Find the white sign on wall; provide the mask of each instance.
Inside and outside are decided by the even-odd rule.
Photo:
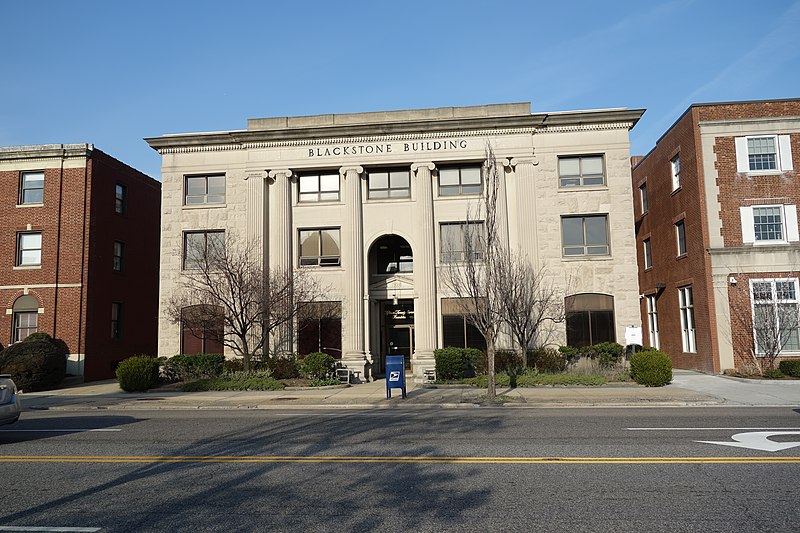
[[[636,344],[641,346],[643,343],[643,335],[641,327],[626,327],[625,332],[625,341],[626,345]]]

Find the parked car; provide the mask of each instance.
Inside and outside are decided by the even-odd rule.
[[[0,374],[0,425],[10,424],[15,422],[19,419],[21,412],[21,401],[15,384],[9,374]]]

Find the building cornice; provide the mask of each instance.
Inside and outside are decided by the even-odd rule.
[[[33,160],[31,161],[76,158],[85,158],[91,156],[92,152],[94,148],[92,144],[44,144],[42,145],[12,146],[0,147],[0,161],[19,160]]]
[[[513,135],[571,131],[593,131],[609,129],[632,129],[645,110],[606,110],[529,114],[516,116],[465,118],[442,120],[415,120],[411,121],[346,125],[300,127],[269,130],[257,130],[169,135],[144,139],[150,146],[162,154],[238,150],[364,142],[396,141],[453,137]]]

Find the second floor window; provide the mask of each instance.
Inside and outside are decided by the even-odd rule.
[[[441,261],[445,263],[472,260],[482,260],[484,251],[483,247],[484,227],[483,222],[457,223],[445,223],[441,224]]]
[[[44,182],[44,171],[37,171],[35,172],[22,172],[20,178],[19,204],[39,204],[43,203]]]
[[[299,201],[304,202],[339,201],[340,181],[340,177],[338,173],[329,173],[302,174],[299,178]]]
[[[122,328],[123,308],[123,304],[119,302],[113,302],[111,310],[111,339],[120,339],[122,336]]]
[[[467,166],[469,167],[449,168],[443,168],[439,170],[439,196],[452,196],[480,194],[482,189],[481,166]]]
[[[214,269],[214,263],[224,254],[225,246],[225,235],[224,230],[214,230],[208,231],[188,232],[184,233],[183,270]]]
[[[649,238],[643,241],[644,261],[645,269],[653,268],[652,267],[651,241]]]
[[[123,269],[124,261],[124,243],[119,241],[115,241],[113,247],[113,270],[120,273]]]
[[[685,227],[685,221],[681,220],[675,224],[676,232],[677,251],[677,255],[680,256],[687,254],[687,249]]]
[[[372,199],[393,198],[406,198],[410,197],[410,171],[402,169],[393,169],[389,170],[376,170],[368,172],[368,198]]]
[[[340,232],[340,228],[323,228],[321,229],[307,229],[299,231],[300,249],[300,266],[336,266],[340,264],[341,257]]]
[[[678,154],[670,161],[671,169],[672,183],[672,187],[673,191],[681,187],[680,168],[680,158]]]
[[[184,205],[220,204],[225,203],[225,175],[211,175],[207,176],[185,176]]]
[[[784,237],[782,216],[783,206],[766,206],[764,207],[752,207],[753,215],[754,235],[756,241],[783,241]]]
[[[641,213],[644,214],[648,212],[647,184],[645,183],[639,187],[640,192],[641,208]]]
[[[575,187],[597,185],[604,185],[604,173],[603,156],[596,155],[594,156],[566,157],[561,157],[558,159],[559,167],[559,183],[560,187]]]
[[[32,266],[41,264],[42,236],[42,232],[26,232],[17,234],[17,249],[16,266]]]
[[[608,224],[607,215],[592,215],[590,216],[568,216],[562,217],[562,251],[564,256],[584,256],[609,255],[610,251],[608,233]]]
[[[115,185],[115,214],[125,214],[127,209],[127,187],[119,183]]]
[[[693,301],[693,292],[691,286],[679,288],[679,296],[680,316],[682,331],[682,344],[683,352],[692,353],[696,353],[696,342],[695,321]]]

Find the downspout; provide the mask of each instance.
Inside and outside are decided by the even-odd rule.
[[[86,162],[84,166],[84,187],[83,210],[83,227],[81,245],[81,252],[80,293],[78,333],[78,355],[82,354],[83,333],[84,295],[85,286],[84,279],[85,281],[86,241],[87,213],[88,183],[88,169],[91,159],[91,145],[87,145]],[[84,364],[83,370],[85,375],[85,354],[82,355]]]
[[[61,245],[61,236],[63,205],[63,184],[64,162],[66,155],[66,149],[62,148],[62,152],[60,160],[60,172],[59,179],[58,202],[57,232],[56,253],[55,277],[54,288],[53,323],[52,337],[57,340],[58,314],[59,286],[60,271]]]

